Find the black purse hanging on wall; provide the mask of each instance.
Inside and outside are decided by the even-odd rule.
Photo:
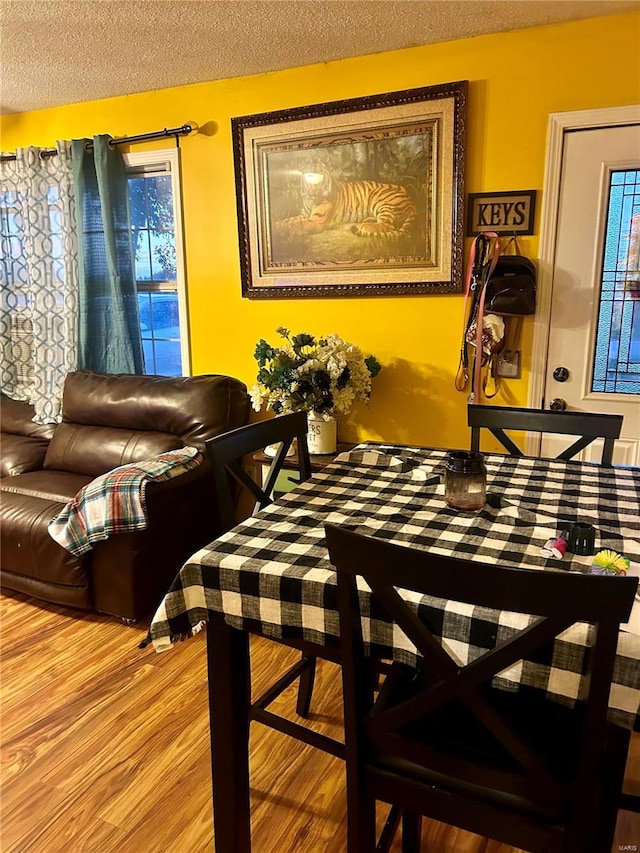
[[[527,316],[535,314],[536,302],[536,269],[531,260],[519,254],[519,247],[514,236],[507,245],[505,251],[513,242],[516,254],[509,255],[505,253],[501,254],[487,283],[484,308],[486,312],[504,316]]]

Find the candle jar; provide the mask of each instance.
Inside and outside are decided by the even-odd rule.
[[[595,529],[591,524],[578,522],[570,527],[568,550],[576,555],[591,555],[595,554],[595,541],[596,533]]]
[[[445,472],[445,503],[452,508],[463,510],[479,510],[486,504],[486,471],[482,454],[475,451],[452,451],[448,454]]]

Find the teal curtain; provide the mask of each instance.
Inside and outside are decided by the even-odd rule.
[[[144,374],[144,363],[135,275],[134,257],[129,209],[126,168],[120,151],[109,146],[110,135],[99,135],[90,140],[72,140],[72,159],[77,211],[79,284],[78,305],[78,367],[104,373]],[[93,150],[87,150],[87,142],[92,142]]]

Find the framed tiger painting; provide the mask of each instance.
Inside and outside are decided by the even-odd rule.
[[[466,116],[467,80],[446,84],[232,118],[233,139],[243,296],[253,299],[444,293],[462,291],[463,265],[464,140]]]

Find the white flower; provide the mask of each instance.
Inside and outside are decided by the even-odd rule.
[[[249,394],[251,398],[251,402],[252,406],[255,411],[259,412],[262,406],[262,401],[263,397],[261,388],[259,384],[254,384],[249,390]]]

